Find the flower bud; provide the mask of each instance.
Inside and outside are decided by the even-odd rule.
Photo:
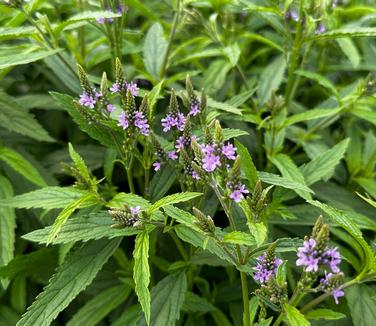
[[[198,209],[194,207],[193,208],[193,212],[196,218],[194,222],[200,229],[206,233],[213,234],[215,233],[215,226],[214,222],[210,216],[207,216]]]

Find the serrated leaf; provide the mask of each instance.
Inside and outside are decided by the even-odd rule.
[[[72,242],[82,241],[85,242],[91,240],[96,240],[102,238],[111,238],[135,235],[143,231],[141,228],[127,227],[121,229],[111,228],[114,223],[106,211],[95,213],[93,213],[88,216],[83,216],[73,217],[66,222],[62,227],[60,231],[51,243],[54,244],[64,244]],[[47,227],[33,231],[22,236],[26,240],[36,242],[40,244],[44,244],[48,242],[48,235],[51,229],[51,225]],[[154,227],[150,227],[149,230],[150,231]]]
[[[53,186],[51,187],[46,187],[33,191],[24,194],[18,195],[5,201],[3,200],[0,201],[0,207],[4,207],[6,206],[20,208],[42,208],[46,209],[63,208],[70,204],[72,202],[85,195],[87,192],[71,187],[61,187]]]
[[[22,26],[20,27],[1,27],[0,30],[0,40],[12,39],[21,38],[27,36],[33,35],[33,34],[37,33],[37,31],[35,27],[31,26]]]
[[[113,310],[121,304],[128,297],[131,292],[131,288],[127,286],[123,285],[116,285],[101,292],[85,303],[85,305],[79,309],[75,315],[68,321],[67,326],[95,326],[103,319]]]
[[[305,179],[308,186],[323,178],[329,178],[333,173],[335,168],[338,164],[340,160],[344,157],[349,141],[349,139],[345,139],[330,149],[321,154],[306,164],[300,167]]]
[[[121,132],[117,130],[113,130],[109,127],[103,124],[91,123],[84,117],[81,114],[76,108],[74,104],[74,100],[71,96],[54,92],[50,92],[51,96],[64,108],[78,125],[80,129],[86,133],[92,138],[98,141],[105,146],[113,148],[114,147],[119,146],[122,142],[123,137]]]
[[[222,129],[224,142],[225,141],[234,138],[242,136],[246,136],[250,134],[249,133],[243,130],[238,129],[226,128],[225,128]]]
[[[365,257],[364,257],[362,274],[363,273],[367,272],[369,269],[374,268],[376,263],[373,251],[366,241],[364,239],[361,231],[358,227],[346,213],[342,211],[330,206],[314,200],[311,200],[307,202],[319,208],[323,211],[339,225],[349,233],[359,244],[363,249]]]
[[[183,311],[190,312],[195,312],[206,313],[215,310],[215,307],[209,302],[204,298],[199,296],[196,294],[192,292],[188,291],[185,295],[185,299],[182,308]]]
[[[338,97],[338,92],[334,85],[330,80],[323,76],[317,73],[310,71],[302,70],[298,70],[294,72],[296,74],[312,80],[316,82],[322,86],[327,89],[333,94]]]
[[[373,124],[375,127],[376,125],[376,112],[370,109],[354,108],[354,109],[350,111],[350,113]]]
[[[285,305],[284,303],[284,310],[286,317],[287,322],[289,326],[310,326],[310,323],[298,309],[286,303]]]
[[[42,187],[47,185],[45,181],[36,168],[30,163],[19,153],[9,148],[4,147],[0,147],[0,160],[2,160],[6,163],[13,169],[19,173],[28,180],[33,183],[37,185]]]
[[[151,214],[156,211],[165,206],[182,202],[188,201],[192,199],[202,195],[202,193],[192,192],[185,192],[181,193],[178,193],[167,196],[159,200],[153,204],[148,208],[148,214]]]
[[[148,231],[144,230],[143,232],[137,235],[135,242],[135,246],[133,254],[134,260],[133,277],[135,284],[135,291],[143,311],[145,315],[146,323],[149,326],[150,324],[150,315],[151,311],[150,304],[150,293],[148,287],[150,282],[149,257],[149,238]]]
[[[48,326],[57,317],[60,312],[66,308],[73,299],[91,283],[99,271],[114,252],[120,244],[121,239],[103,240],[88,242],[68,256],[62,265],[60,265],[41,294],[39,294],[33,303],[17,324],[17,326],[26,326],[31,325]]]
[[[130,193],[126,193],[120,192],[122,193],[117,193],[107,205],[107,207],[116,208],[123,208],[125,204],[129,205],[130,206],[139,206],[143,209],[148,209],[151,205],[151,203],[142,197],[138,195]]]
[[[269,101],[273,92],[277,90],[282,82],[284,74],[286,67],[286,61],[283,56],[279,56],[279,57],[266,67],[261,74],[258,88],[257,93],[260,105],[262,105]]]
[[[340,47],[342,51],[346,56],[349,60],[354,68],[357,68],[360,63],[361,59],[359,52],[352,39],[350,38],[337,38],[336,41]]]
[[[38,61],[47,57],[55,54],[63,50],[62,49],[46,50],[40,48],[33,48],[34,51],[28,50],[21,52],[16,52],[12,55],[0,56],[0,69],[3,69],[19,65],[27,64],[33,62]]]
[[[239,231],[234,231],[224,235],[223,240],[223,242],[228,243],[236,244],[240,245],[253,246],[256,244],[254,237],[247,233]]]
[[[75,210],[79,208],[87,202],[95,198],[92,194],[88,194],[72,202],[62,210],[56,218],[49,232],[47,240],[47,245],[51,243],[55,238],[60,231],[62,227],[73,213]]]
[[[149,29],[146,34],[143,47],[143,57],[146,70],[154,77],[159,80],[159,75],[162,67],[163,61],[167,47],[167,43],[164,37],[163,32],[163,27],[158,23],[154,23]]]
[[[68,146],[69,150],[69,154],[77,169],[80,174],[83,178],[83,179],[89,183],[90,183],[91,178],[90,173],[84,161],[80,155],[80,154],[75,151],[71,143],[69,143]]]
[[[333,311],[334,310],[326,309],[317,309],[310,311],[307,313],[305,315],[306,318],[312,320],[326,319],[327,320],[336,320],[344,318],[346,318],[346,315],[342,313]]]
[[[15,228],[16,228],[16,216],[13,208],[5,207],[1,207],[0,210],[0,267],[8,264],[8,262],[12,260],[14,256]],[[6,201],[13,196],[13,190],[12,186],[10,182],[6,177],[0,176],[0,199]],[[1,283],[3,289],[6,289],[8,285],[7,281],[2,280]]]
[[[313,191],[305,185],[293,180],[274,174],[266,172],[258,172],[259,177],[262,181],[266,183],[271,184],[296,191],[297,190],[305,191],[311,193],[313,193]]]
[[[6,129],[37,140],[40,141],[53,142],[54,140],[48,133],[39,123],[30,112],[29,112],[12,98],[2,91],[0,91],[0,125]]]
[[[313,37],[311,39],[318,40],[327,39],[347,38],[362,37],[375,37],[376,35],[376,28],[374,27],[346,27],[348,28],[343,28],[329,31],[325,33],[320,34]]]
[[[345,296],[348,302],[348,305],[354,325],[359,326],[366,326],[373,325],[376,319],[376,304],[374,296],[374,290],[370,287],[365,284],[359,284],[348,288],[345,292]]]
[[[334,115],[338,113],[342,110],[342,107],[339,107],[335,109],[322,109],[318,108],[309,110],[299,113],[295,114],[291,116],[286,119],[284,125],[287,126],[295,124],[300,122],[312,120],[330,116]]]
[[[183,304],[187,287],[187,282],[184,269],[183,271],[167,276],[160,281],[158,283],[151,291],[151,318],[150,325],[155,326],[163,325],[164,326],[174,326],[180,315],[180,310]],[[138,326],[146,325],[144,319]]]
[[[209,108],[213,108],[216,109],[230,113],[238,115],[242,115],[242,114],[241,110],[234,106],[228,103],[224,102],[220,102],[216,101],[210,97],[208,95],[207,98],[207,104]]]
[[[263,223],[253,223],[249,221],[248,220],[247,225],[256,242],[257,246],[258,247],[259,247],[264,244],[265,240],[266,241],[268,229],[267,228]]]
[[[237,151],[240,156],[241,160],[241,168],[244,173],[247,180],[251,189],[253,189],[259,179],[257,172],[257,170],[254,164],[251,156],[247,148],[243,145],[237,140],[235,140],[235,144]]]

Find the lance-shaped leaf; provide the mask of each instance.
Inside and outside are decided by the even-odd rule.
[[[235,145],[237,149],[238,154],[240,155],[241,161],[241,168],[244,173],[246,178],[248,181],[250,187],[253,189],[259,179],[258,175],[257,174],[257,170],[254,164],[251,156],[247,148],[239,142],[240,141],[235,140]]]
[[[62,265],[60,265],[41,294],[38,295],[36,299],[19,321],[17,325],[22,326],[32,325],[47,326],[57,317],[60,312],[66,308],[73,299],[91,283],[99,271],[117,248],[120,243],[120,239],[103,240],[88,242],[68,256]]]
[[[184,192],[182,193],[178,193],[164,197],[153,204],[148,208],[148,213],[151,214],[156,211],[165,206],[182,202],[188,201],[192,199],[202,195],[202,193],[192,192]]]
[[[284,309],[285,315],[288,325],[293,326],[309,326],[310,324],[309,322],[300,311],[296,308],[286,303],[284,306]]]

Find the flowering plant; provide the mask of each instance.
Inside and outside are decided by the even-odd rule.
[[[328,323],[372,325],[375,319],[374,283],[376,279],[375,240],[376,224],[374,220],[376,148],[375,131],[375,77],[364,70],[373,70],[376,31],[372,24],[373,8],[362,1],[208,1],[119,1],[10,1],[0,5],[0,128],[0,325],[194,325],[277,326],[282,323],[294,326]]]

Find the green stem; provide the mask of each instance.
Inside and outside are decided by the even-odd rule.
[[[287,83],[285,95],[286,107],[288,108],[290,104],[292,97],[293,86],[295,81],[295,71],[298,64],[302,44],[303,24],[303,16],[304,18],[303,7],[304,1],[300,0],[299,13],[299,20],[297,25],[297,29],[292,50],[289,66],[288,78]]]
[[[184,260],[184,261],[188,262],[189,260],[189,256],[186,251],[182,243],[175,233],[173,232],[169,232],[169,233],[171,237],[174,241],[180,253]]]
[[[244,310],[243,313],[243,325],[246,326],[250,326],[250,319],[249,302],[248,289],[247,276],[245,272],[240,272],[241,280],[242,291],[243,301]]]
[[[181,0],[177,0],[176,12],[175,13],[173,22],[169,37],[168,42],[167,48],[165,53],[164,56],[160,72],[160,78],[162,79],[164,76],[166,72],[168,61],[172,46],[172,44],[174,40],[180,16],[180,8]]]
[[[133,181],[132,170],[131,166],[130,168],[126,168],[127,175],[127,179],[130,191],[130,192],[134,194],[135,193],[135,189]]]

